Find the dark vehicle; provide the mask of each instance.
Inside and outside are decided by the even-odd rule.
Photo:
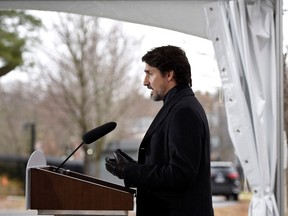
[[[241,190],[240,179],[239,173],[238,172],[232,162],[224,162],[212,161],[211,164],[211,183],[212,195],[220,195],[225,196],[228,201],[231,197],[234,200],[238,200],[238,197]]]

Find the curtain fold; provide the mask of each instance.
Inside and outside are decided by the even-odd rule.
[[[206,20],[207,18],[209,36],[213,43],[223,88],[225,101],[229,133],[239,160],[252,191],[253,195],[249,208],[249,216],[278,216],[279,214],[275,199],[274,189],[276,172],[277,154],[277,134],[276,127],[277,98],[276,71],[275,28],[274,13],[272,0],[263,1],[259,0],[254,1],[235,0],[231,1],[220,1],[205,5]]]

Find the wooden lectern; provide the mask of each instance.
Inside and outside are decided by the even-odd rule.
[[[40,151],[35,151],[31,156],[28,162],[26,172],[26,209],[37,210],[39,214],[44,215],[127,215],[129,210],[133,210],[134,202],[134,196],[135,190],[94,178],[68,170],[60,169],[56,171],[56,167],[47,165],[44,155]]]

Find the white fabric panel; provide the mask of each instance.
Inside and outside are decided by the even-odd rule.
[[[5,1],[0,0],[0,9],[25,9],[38,10],[53,11],[73,13],[108,18],[135,23],[143,24],[177,31],[193,35],[204,38],[207,38],[206,29],[206,23],[203,6],[205,3],[212,2],[207,0],[197,1],[144,1],[126,0],[122,1],[118,0],[113,0],[105,1],[101,0],[69,1],[43,1],[39,0],[29,1],[24,0],[20,1]]]
[[[227,114],[229,133],[243,169],[253,193],[253,197],[249,209],[249,216],[279,216],[275,199],[274,190],[277,157],[276,106],[277,102],[276,71],[275,32],[272,4],[268,1],[258,1],[252,4],[246,4],[244,0],[237,0],[235,1],[212,3],[206,6],[206,12],[211,39],[214,45],[225,97],[225,102]]]

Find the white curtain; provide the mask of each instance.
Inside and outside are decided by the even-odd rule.
[[[235,0],[231,1],[221,1],[205,5],[206,18],[208,23],[208,32],[213,43],[220,73],[225,100],[228,123],[229,133],[248,182],[253,194],[249,209],[249,216],[278,216],[279,214],[276,203],[274,191],[276,171],[277,155],[277,115],[277,75],[276,64],[274,6],[272,0],[244,1],[246,0]]]

